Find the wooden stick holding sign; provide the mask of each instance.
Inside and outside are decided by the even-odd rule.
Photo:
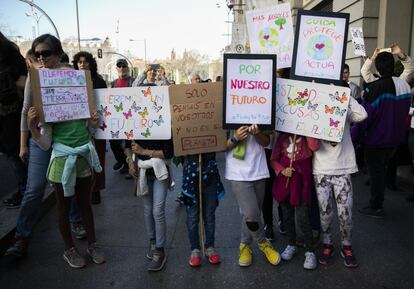
[[[205,254],[205,245],[204,247],[205,242],[204,229],[203,210],[203,205],[202,186],[202,154],[199,154],[199,221],[199,235],[200,239],[201,251],[202,256],[206,255]]]
[[[296,139],[297,135],[295,134],[294,133],[293,139],[292,150],[291,155],[289,168],[290,174],[291,175],[287,176],[287,179],[285,187],[286,188],[288,187],[290,179],[292,175],[293,163],[295,161],[296,153]]]

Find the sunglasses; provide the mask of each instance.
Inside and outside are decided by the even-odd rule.
[[[126,68],[127,66],[123,64],[118,64],[117,67],[120,68]]]
[[[53,53],[51,50],[42,50],[44,51],[36,52],[34,54],[36,58],[40,58],[42,56],[44,58],[50,57]]]

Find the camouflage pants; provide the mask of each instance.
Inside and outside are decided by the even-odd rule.
[[[351,177],[350,175],[340,175],[336,176],[330,175],[314,175],[314,179],[317,195],[320,213],[321,226],[323,241],[325,243],[332,243],[332,223],[334,215],[334,202],[336,203],[341,236],[342,245],[350,246],[352,242],[352,215],[353,195]]]

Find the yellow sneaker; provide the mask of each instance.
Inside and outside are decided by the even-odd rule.
[[[269,262],[270,263],[273,265],[278,265],[280,262],[281,258],[278,252],[274,249],[272,245],[269,241],[265,241],[265,242],[259,244],[259,248],[264,254]]]
[[[239,251],[240,249],[239,256],[239,265],[242,267],[246,267],[251,265],[252,261],[252,251],[249,245],[244,243],[240,243]]]

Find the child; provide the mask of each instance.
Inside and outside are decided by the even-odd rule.
[[[273,265],[278,265],[280,261],[280,254],[275,250],[270,242],[266,240],[265,235],[262,217],[262,208],[265,191],[265,186],[266,178],[269,178],[269,171],[267,167],[264,147],[269,145],[270,140],[268,135],[264,134],[259,130],[258,126],[254,124],[250,126],[242,126],[231,134],[227,142],[225,178],[229,180],[234,194],[240,207],[240,212],[243,217],[241,231],[241,239],[239,249],[239,265],[243,267],[252,265],[252,251],[250,245],[253,239],[257,243],[259,248],[264,254],[269,263]]]
[[[91,135],[88,129],[88,125],[95,128],[98,124],[99,118],[97,112],[93,112],[91,121],[83,120],[75,120],[49,124],[41,124],[41,131],[37,129],[38,115],[36,107],[31,107],[28,112],[29,128],[33,139],[43,150],[47,150],[52,146],[53,149],[47,173],[48,180],[52,182],[55,189],[59,229],[65,244],[65,250],[63,256],[65,261],[73,268],[83,268],[86,264],[84,259],[75,248],[72,237],[69,220],[69,212],[71,205],[71,198],[75,196],[81,212],[81,217],[87,233],[88,246],[87,252],[94,263],[99,264],[105,262],[105,256],[101,249],[96,245],[94,222],[93,214],[90,201],[91,195],[92,168],[97,172],[102,171],[96,151],[91,141]]]
[[[319,258],[319,263],[323,265],[327,265],[333,255],[334,251],[331,234],[332,230],[332,220],[334,216],[333,203],[336,202],[338,214],[342,245],[341,255],[345,259],[344,263],[346,267],[357,267],[358,264],[353,254],[352,245],[352,213],[353,197],[351,176],[349,175],[358,171],[355,158],[355,153],[350,134],[350,122],[360,122],[367,118],[367,111],[351,96],[346,120],[343,138],[341,143],[333,143],[325,141],[321,141],[319,150],[314,154],[313,165],[313,172],[320,212],[321,227],[323,240],[323,251]]]
[[[202,195],[203,215],[205,235],[205,252],[207,259],[210,264],[219,264],[221,261],[220,256],[215,249],[215,211],[218,205],[219,201],[224,195],[224,188],[221,182],[216,160],[216,153],[205,153],[201,155],[202,157]],[[182,192],[177,200],[186,206],[187,218],[187,227],[191,250],[189,262],[190,267],[197,267],[201,265],[201,259],[199,229],[200,203],[199,202],[199,155],[189,155],[183,158],[183,173]]]
[[[296,221],[304,235],[305,246],[306,248],[304,268],[310,270],[316,268],[317,263],[312,242],[312,229],[309,218],[309,209],[311,205],[312,167],[312,152],[318,150],[319,144],[318,140],[309,137],[305,137],[284,133],[280,133],[274,146],[271,158],[271,163],[276,175],[276,177],[273,188],[273,195],[282,207],[283,216],[285,227],[289,240],[289,244],[281,255],[283,260],[288,261],[292,259],[297,250],[296,245],[295,216],[296,214]]]

